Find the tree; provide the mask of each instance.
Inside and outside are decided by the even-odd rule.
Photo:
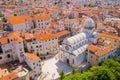
[[[90,72],[94,73],[93,74],[92,78],[93,76],[93,80],[116,80],[116,78],[114,74],[115,73],[112,73],[110,69],[109,69],[104,66],[94,66],[96,67],[92,67],[90,70]]]
[[[74,73],[76,74],[72,74],[64,78],[63,80],[81,80],[81,74],[79,73]]]
[[[120,63],[120,56],[115,59],[115,60]]]
[[[61,70],[59,74],[60,76],[60,80],[62,80],[66,77],[65,76],[64,70]]]
[[[120,80],[120,63],[114,60],[110,59],[107,60],[102,63],[102,66],[104,66],[110,70],[111,70],[112,74],[113,72],[116,77],[116,80]],[[119,57],[118,56],[118,58],[119,58]]]
[[[120,57],[118,57],[118,58],[114,60],[110,59],[103,61],[101,65],[100,66],[96,66],[89,68],[91,69],[86,72],[81,73],[83,74],[77,72],[76,73],[74,68],[72,68],[72,74],[70,74],[70,75],[65,77],[63,80],[120,80]]]
[[[75,68],[73,66],[72,68],[72,74],[75,74],[77,72]]]
[[[81,74],[80,78],[82,79],[80,80],[96,80],[94,78],[96,77],[92,74],[94,73],[90,71],[86,71],[88,72],[83,72],[85,73]]]

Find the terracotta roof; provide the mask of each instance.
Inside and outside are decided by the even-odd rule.
[[[94,54],[97,55],[99,57],[103,56],[103,55],[107,54],[113,50],[114,50],[118,47],[113,45],[108,45],[108,46],[101,50],[99,50]]]
[[[34,35],[30,33],[25,33],[24,36],[26,40],[34,38]]]
[[[105,41],[101,38],[99,38],[98,41],[99,42],[103,43]]]
[[[22,34],[21,32],[13,31],[15,32],[11,32],[11,33],[7,35],[8,39],[16,40],[14,41],[16,42],[23,42],[23,39],[21,38]]]
[[[9,33],[6,37],[0,38],[0,43],[3,44],[8,44],[8,40],[11,39],[15,41],[16,43],[21,42],[23,42],[23,38],[22,40],[21,35],[22,37],[21,32],[13,32]]]
[[[26,22],[27,19],[31,17],[27,16],[21,15],[23,16],[8,16],[7,18],[9,22],[13,25],[22,23]]]
[[[40,58],[34,54],[32,53],[25,53],[27,57],[33,60],[40,60]]]
[[[6,37],[2,38],[0,38],[0,43],[3,44],[7,44],[8,42],[8,38]]]
[[[56,37],[58,36],[53,34],[47,33],[43,34],[39,34],[41,35],[37,34],[35,36],[38,41],[41,40],[46,40],[54,38],[58,38]]]
[[[103,33],[99,33],[101,37],[111,38],[112,39],[119,40],[120,42],[120,37],[116,36]]]
[[[18,78],[18,76],[16,72],[12,72],[2,77],[1,80],[13,80]]]
[[[91,44],[93,45],[90,45],[86,48],[89,50],[93,52],[95,52],[100,49],[98,46]]]
[[[49,19],[50,17],[50,15],[48,14],[43,14],[41,15],[34,15],[34,17],[36,20],[40,20]]]
[[[63,30],[63,31],[55,33],[55,35],[59,36],[58,37],[71,33],[67,30]]]
[[[47,31],[52,31],[54,29],[50,27],[45,29]]]
[[[52,20],[51,25],[57,25],[58,23],[54,21],[53,22]]]
[[[21,36],[21,32],[20,32],[15,31],[10,33],[6,36],[10,39],[14,39],[16,37],[20,37]]]
[[[0,69],[0,78],[8,74],[9,73],[7,69]]]

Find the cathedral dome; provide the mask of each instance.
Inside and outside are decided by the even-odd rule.
[[[85,20],[84,24],[84,28],[89,29],[93,29],[95,25],[95,24],[92,18],[89,18]]]

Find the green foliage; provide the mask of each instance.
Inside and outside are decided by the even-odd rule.
[[[93,76],[94,80],[116,80],[116,79],[115,75],[111,72],[111,70],[103,66],[95,66],[97,67],[93,67],[89,70],[93,73],[94,77]]]
[[[120,63],[120,56],[115,59],[115,60]]]
[[[106,60],[103,62],[102,62],[101,66],[96,66],[89,68],[91,69],[86,72],[82,73],[74,72],[74,68],[72,68],[72,74],[68,76],[67,76],[62,80],[120,80],[120,57],[118,57],[114,60],[110,59]]]
[[[10,73],[12,71],[11,68],[10,63],[6,63],[7,69]]]
[[[80,76],[82,75],[79,73],[75,73],[74,75],[72,74],[64,78],[64,80],[80,80],[82,78]]]
[[[102,63],[102,66],[104,66],[110,70],[116,77],[116,80],[120,80],[120,63],[114,60],[109,59],[105,61]],[[117,60],[119,58],[118,56]]]
[[[62,80],[66,77],[65,76],[64,70],[61,70],[59,74],[60,76],[60,80]]]
[[[72,74],[75,74],[77,72],[75,68],[73,66],[72,68]]]

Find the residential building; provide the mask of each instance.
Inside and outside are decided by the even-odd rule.
[[[33,78],[31,79],[37,80],[37,79],[40,75],[42,71],[41,70],[41,59],[39,57],[32,53],[26,53],[24,54],[25,58],[25,61],[32,70],[30,76]]]
[[[1,38],[0,39],[0,64],[2,64],[16,60],[19,58],[20,62],[22,62],[21,58],[18,57],[18,55],[20,55],[24,53],[23,39],[19,37],[20,35],[21,34],[17,32],[13,32],[9,34],[5,37]]]
[[[59,51],[58,39],[58,35],[56,34],[44,33],[46,34],[38,34],[34,35],[34,37],[27,40],[26,41],[26,47],[29,53],[30,52],[31,52],[37,55],[37,56],[44,55],[53,54],[57,54]]]
[[[34,16],[34,21],[35,27],[45,30],[43,29],[50,27],[51,18],[49,14],[44,13],[40,15],[34,15],[33,18]]]
[[[26,16],[22,15],[23,16],[8,16],[7,18],[10,29],[11,27],[13,31],[27,32],[32,28],[33,28],[33,25],[32,20],[30,16]]]
[[[118,56],[116,53],[118,46],[111,44],[106,45],[108,44],[106,44],[103,46],[98,45],[100,46],[96,45],[91,44],[93,45],[89,45],[86,52],[87,54],[87,60],[91,65],[92,66],[96,66],[105,60],[108,59],[112,58],[112,59],[116,57],[117,56]]]
[[[108,39],[114,43],[115,41],[116,43],[116,45],[118,45],[120,49],[120,37],[115,35],[111,35],[103,33],[100,33],[100,36],[104,39],[108,40]]]

